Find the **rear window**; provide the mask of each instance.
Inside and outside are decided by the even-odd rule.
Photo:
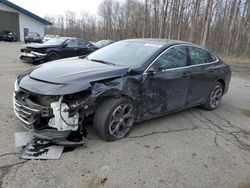
[[[203,64],[212,62],[217,60],[217,58],[213,55],[208,52],[207,51],[200,48],[194,47],[188,47],[190,56],[191,64],[195,65],[199,64]]]
[[[213,62],[217,60],[217,58],[212,54],[208,52],[207,51],[208,55],[209,62]]]
[[[37,33],[28,33],[28,37],[38,37],[41,36]]]

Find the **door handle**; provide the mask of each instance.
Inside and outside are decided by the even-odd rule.
[[[214,72],[214,68],[210,68],[207,70],[211,73]]]
[[[189,73],[187,72],[183,72],[182,75],[183,78],[185,78],[189,76]]]

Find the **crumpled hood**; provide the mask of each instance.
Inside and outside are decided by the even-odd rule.
[[[52,48],[60,46],[61,45],[52,45],[37,43],[31,43],[33,44],[26,45],[26,48],[38,49],[41,48]]]
[[[78,57],[73,57],[75,58],[70,58],[51,62],[38,66],[21,79],[19,82],[20,87],[29,91],[41,94],[50,95],[61,95],[73,93],[81,91],[86,89],[91,86],[90,83],[97,81],[111,78],[120,77],[124,75],[128,72],[129,67],[122,67],[104,64],[83,59],[79,59]]]

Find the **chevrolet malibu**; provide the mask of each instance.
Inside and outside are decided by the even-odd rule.
[[[188,42],[154,39],[131,39],[117,42],[96,51],[89,55],[59,60],[38,66],[26,71],[18,76],[14,86],[14,95],[13,99],[14,111],[17,117],[21,121],[25,128],[33,132],[37,137],[56,142],[68,143],[81,142],[82,138],[86,136],[86,124],[92,122],[96,132],[102,140],[113,141],[125,137],[132,128],[135,123],[200,105],[207,110],[215,110],[219,105],[222,97],[228,90],[232,70],[216,54],[205,48]]]

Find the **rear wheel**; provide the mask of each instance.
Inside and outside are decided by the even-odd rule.
[[[220,82],[216,82],[216,83],[213,88],[209,95],[207,100],[205,104],[202,106],[203,108],[208,110],[212,110],[216,109],[219,105],[222,97],[223,95],[223,88],[221,83]]]
[[[120,98],[118,99],[108,99],[104,101],[104,102],[100,104],[95,113],[94,120],[94,127],[99,137],[107,141],[114,141],[122,138],[126,136],[128,132],[132,129],[135,117],[134,114],[134,107],[130,99],[124,98]]]

